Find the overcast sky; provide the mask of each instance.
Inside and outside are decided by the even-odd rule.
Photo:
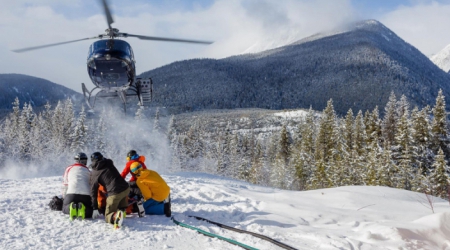
[[[126,39],[132,46],[136,57],[138,74],[176,61],[193,58],[221,58],[250,51],[255,51],[295,41],[319,32],[326,31],[355,20],[376,19],[428,56],[438,52],[450,43],[450,0],[433,1],[429,0],[190,0],[109,0],[115,23],[111,25],[123,32],[142,35],[215,41],[211,46],[138,40],[134,38]],[[88,88],[94,87],[87,74],[86,61],[88,47],[95,39],[19,54],[10,51],[14,49],[91,37],[103,33],[107,26],[99,0],[0,0],[0,55],[0,73],[19,73],[43,78],[81,92],[81,82],[87,83]]]

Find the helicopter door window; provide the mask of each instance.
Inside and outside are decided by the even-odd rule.
[[[129,58],[129,62],[130,60],[134,63],[135,63],[134,54],[132,49],[131,46],[127,46],[127,51]]]

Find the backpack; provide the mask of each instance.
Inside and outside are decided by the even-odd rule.
[[[59,196],[54,196],[48,205],[49,205],[50,209],[53,210],[58,211],[62,211],[63,201],[63,199],[58,197]]]

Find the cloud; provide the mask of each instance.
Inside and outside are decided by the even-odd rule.
[[[165,3],[159,5],[141,1],[122,3],[110,2],[115,21],[113,25],[123,32],[143,35],[215,41],[213,45],[208,46],[189,44],[146,41],[131,38],[127,40],[133,47],[137,62],[137,72],[140,73],[175,61],[193,58],[221,58],[242,53],[252,46],[255,51],[289,43],[324,29],[330,29],[335,25],[351,19],[353,11],[349,0],[330,1],[266,0],[217,0],[182,5]],[[85,62],[88,48],[92,41],[87,41],[19,54],[13,53],[9,50],[71,40],[99,35],[107,27],[101,6],[96,2],[43,0],[38,2],[26,0],[12,2],[8,1],[0,11],[0,33],[9,35],[0,40],[0,49],[3,59],[0,63],[0,73],[21,73],[39,77],[61,84],[80,92],[80,83],[84,82],[93,87],[87,74]]]
[[[173,1],[151,2],[139,0],[133,1],[121,1],[109,0],[115,21],[113,26],[123,32],[142,35],[215,41],[209,46],[191,44],[148,41],[130,38],[126,40],[132,45],[136,59],[137,74],[177,61],[194,58],[222,58],[246,52],[255,52],[291,43],[319,32],[327,31],[356,19],[365,19],[351,0],[229,0]],[[72,40],[95,36],[104,32],[107,26],[101,5],[95,1],[67,0],[42,0],[38,2],[30,0],[7,1],[1,0],[2,4],[0,11],[0,33],[5,34],[0,41],[0,52],[2,56],[0,63],[0,73],[20,73],[44,78],[81,92],[81,81],[93,88],[86,70],[86,59],[88,47],[94,40],[87,41],[19,54],[9,51],[19,48]],[[450,42],[450,34],[441,28],[450,21],[450,5],[428,1],[418,1],[398,8],[381,16],[380,20],[405,40],[415,46],[427,55],[437,52]]]
[[[395,10],[385,14],[380,20],[383,23],[406,41],[413,45],[426,55],[430,56],[438,52],[450,43],[450,32],[448,32],[448,27],[450,23],[450,1],[441,1],[441,3],[433,1],[418,1],[412,6],[401,6]]]

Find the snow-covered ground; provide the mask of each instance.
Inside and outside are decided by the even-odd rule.
[[[253,185],[238,181],[200,173],[178,173],[162,175],[172,188],[173,215],[179,221],[259,249],[283,249],[273,244],[253,236],[222,229],[217,226],[186,216],[191,215],[200,216],[230,226],[262,234],[299,249],[450,249],[450,204],[446,201],[435,197],[433,202],[434,212],[430,209],[423,194],[403,190],[381,187],[353,186],[300,192],[281,190]],[[1,192],[0,197],[0,249],[178,249],[242,249],[222,240],[204,236],[193,230],[178,226],[164,216],[146,216],[142,218],[132,215],[126,218],[123,228],[115,231],[102,218],[70,221],[67,216],[57,211],[50,211],[47,205],[52,196],[60,194],[62,178],[58,176],[26,179],[0,179]]]

